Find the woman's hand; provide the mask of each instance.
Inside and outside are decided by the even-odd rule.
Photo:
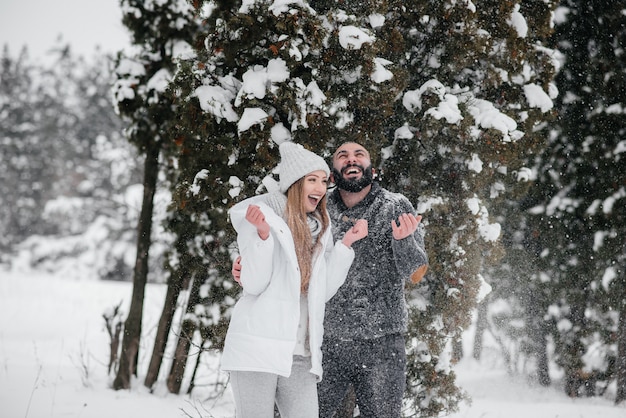
[[[237,283],[241,285],[241,256],[238,256],[233,263],[231,270],[231,273],[234,279]]]
[[[270,227],[268,223],[265,221],[265,217],[258,205],[250,205],[247,210],[245,218],[248,221],[257,228],[258,235],[262,240],[266,240],[269,236]]]
[[[367,220],[363,219],[359,219],[346,233],[342,239],[342,243],[348,247],[350,247],[355,242],[367,236],[368,234],[368,225]]]

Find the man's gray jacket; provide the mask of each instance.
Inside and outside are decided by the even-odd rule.
[[[357,219],[366,219],[368,223],[368,236],[354,243],[355,258],[349,271],[346,281],[336,294],[327,304],[324,324],[325,338],[345,340],[377,338],[386,335],[407,332],[407,309],[404,292],[405,283],[410,282],[414,272],[426,270],[428,259],[424,246],[424,229],[422,224],[413,235],[401,240],[395,240],[392,235],[391,220],[397,220],[402,213],[415,214],[415,210],[407,198],[400,194],[390,192],[374,181],[371,191],[364,199],[352,208],[346,208],[337,189],[328,195],[328,209],[332,223],[334,240],[340,240]]]

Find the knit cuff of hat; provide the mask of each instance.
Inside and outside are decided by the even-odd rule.
[[[327,177],[330,173],[328,165],[324,159],[318,155],[306,149],[302,145],[287,141],[280,144],[279,149],[281,157],[281,161],[279,165],[279,183],[281,192],[286,193],[291,185],[308,174],[317,171],[324,171]]]

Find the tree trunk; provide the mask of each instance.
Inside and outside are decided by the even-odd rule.
[[[167,381],[167,385],[169,392],[179,394],[188,360],[189,351],[193,338],[195,332],[197,328],[195,321],[186,319],[183,322],[178,339],[170,372]],[[197,276],[193,278],[189,299],[186,309],[186,314],[193,314],[196,305],[199,301],[199,291],[203,281],[203,277]]]
[[[130,388],[130,380],[132,375],[136,375],[137,362],[142,325],[143,303],[147,280],[149,252],[151,237],[153,206],[159,168],[158,161],[160,148],[159,144],[150,141],[147,147],[144,165],[144,186],[142,206],[138,227],[137,250],[133,281],[133,289],[129,311],[124,328],[121,354],[118,372],[113,383],[113,388],[117,390]]]
[[[549,334],[547,324],[543,314],[546,305],[545,301],[541,299],[541,292],[536,292],[536,294],[530,291],[524,292],[524,296],[527,300],[525,313],[527,320],[527,325],[531,346],[532,354],[536,360],[536,373],[539,384],[546,387],[551,385],[551,379],[549,373],[549,364],[547,338]]]
[[[146,387],[151,388],[157,380],[162,364],[168,338],[170,332],[177,303],[180,293],[184,286],[185,279],[188,275],[188,269],[184,267],[187,264],[183,262],[180,268],[170,278],[164,303],[156,334],[151,358],[144,383]]]
[[[622,297],[618,329],[618,344],[617,368],[617,377],[616,375],[617,385],[616,404],[620,403],[626,400],[626,300]]]
[[[193,337],[193,335],[197,328],[194,322],[186,319],[183,322],[178,339],[173,361],[167,381],[167,386],[170,393],[179,394],[181,388],[188,359],[189,351]]]
[[[195,386],[195,380],[199,369],[201,356],[204,351],[205,345],[210,338],[208,334],[204,334],[202,338],[199,349],[198,355],[195,361],[195,363],[187,392],[188,395],[191,395]]]
[[[484,299],[478,306],[475,332],[473,344],[473,350],[472,355],[476,360],[480,359],[482,353],[484,333],[487,328],[487,312],[488,304],[487,299]]]
[[[545,322],[542,320],[535,335],[533,335],[535,351],[535,356],[537,360],[537,369],[536,371],[539,384],[546,387],[551,385],[551,379],[549,373],[548,344],[547,346],[547,331]]]
[[[570,308],[571,313],[569,318],[573,325],[573,329],[569,332],[572,334],[567,336],[569,340],[565,345],[563,356],[565,363],[563,367],[565,375],[564,382],[565,380],[564,388],[567,395],[571,397],[580,397],[580,389],[584,384],[584,375],[582,372],[583,363],[581,354],[585,352],[585,347],[581,339],[581,333],[585,328],[585,315],[584,317],[586,297],[580,297],[571,303]]]

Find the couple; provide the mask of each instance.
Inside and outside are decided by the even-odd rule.
[[[405,340],[407,316],[404,292],[405,281],[417,282],[424,276],[427,264],[420,221],[409,201],[404,196],[387,191],[374,182],[369,152],[361,145],[352,142],[344,143],[334,152],[332,174],[322,158],[291,142],[280,144],[280,191],[250,198],[234,206],[230,211],[231,220],[237,232],[241,261],[234,264],[233,273],[243,287],[243,292],[233,311],[222,357],[222,369],[229,372],[238,417],[273,417],[275,402],[283,418],[331,417],[339,408],[350,385],[354,387],[361,416],[383,418],[399,417],[405,385]],[[331,178],[338,188],[326,197],[326,187]]]

